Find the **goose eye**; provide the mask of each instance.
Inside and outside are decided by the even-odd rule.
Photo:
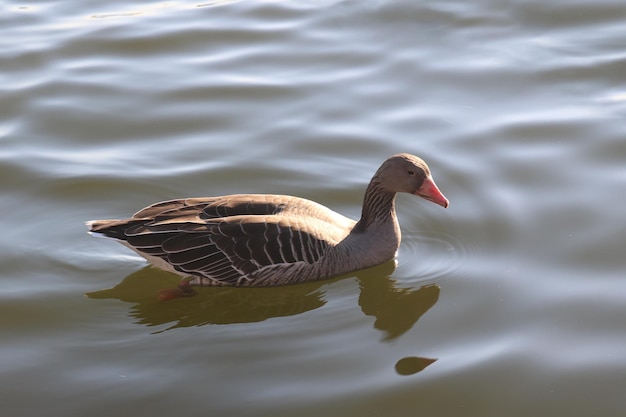
[[[413,176],[415,175],[415,171],[411,170],[408,170],[408,175]]]

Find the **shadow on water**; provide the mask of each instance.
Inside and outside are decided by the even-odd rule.
[[[88,297],[95,299],[116,299],[132,304],[130,315],[137,319],[137,323],[152,326],[174,323],[169,327],[158,332],[179,328],[211,324],[216,325],[259,322],[273,318],[298,315],[319,308],[327,303],[324,299],[325,291],[320,288],[331,282],[343,279],[347,276],[319,282],[305,283],[291,286],[251,288],[215,287],[202,288],[192,297],[160,302],[156,295],[159,290],[176,285],[179,278],[148,266],[131,274],[113,288],[87,293]],[[438,301],[440,288],[435,284],[426,285],[416,289],[398,287],[397,282],[389,277],[395,269],[395,261],[349,275],[358,279],[360,290],[358,304],[364,314],[374,318],[374,327],[384,334],[383,341],[390,341],[397,338],[409,330]],[[396,371],[401,375],[409,375],[420,371],[436,360],[426,358],[406,357],[396,363]]]

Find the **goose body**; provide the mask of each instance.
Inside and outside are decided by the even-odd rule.
[[[400,244],[400,230],[395,211],[395,196],[397,192],[412,193],[447,208],[448,201],[439,190],[432,179],[428,165],[418,157],[408,154],[397,154],[387,159],[377,171],[366,189],[361,220],[355,221],[310,200],[291,196],[259,194],[242,194],[214,197],[179,199],[157,203],[141,210],[128,219],[118,220],[95,220],[87,223],[91,232],[118,240],[160,268],[187,277],[185,285],[263,286],[282,285],[324,279],[380,264],[393,258]]]

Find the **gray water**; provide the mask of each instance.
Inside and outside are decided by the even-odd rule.
[[[7,0],[0,14],[0,181],[3,232],[0,236],[0,403],[6,416],[372,416],[622,416],[626,407],[626,268],[624,207],[626,202],[626,7],[622,0],[578,1],[350,1],[68,2],[24,3]],[[153,202],[182,197],[254,192],[301,195],[347,215],[358,218],[364,186],[384,158],[399,151],[424,157],[451,206],[447,210],[411,196],[398,196],[403,241],[396,262],[346,277],[283,288],[247,289],[206,288],[193,298],[158,302],[157,291],[177,285],[178,277],[153,269],[119,244],[87,235],[83,222],[90,219],[124,217]]]

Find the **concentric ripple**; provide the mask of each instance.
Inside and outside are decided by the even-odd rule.
[[[463,265],[467,262],[471,248],[457,236],[441,231],[430,230],[424,231],[403,231],[402,243],[398,255],[399,263],[395,274],[404,277],[403,281],[412,282],[419,282],[460,276],[463,269]]]

